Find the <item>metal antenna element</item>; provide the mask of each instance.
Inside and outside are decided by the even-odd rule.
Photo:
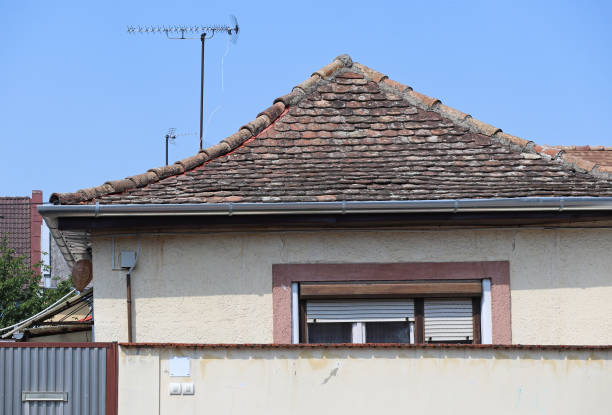
[[[175,138],[176,140],[176,136],[175,134],[176,128],[170,128],[165,136],[165,164],[168,165],[168,146],[169,142],[174,142]]]
[[[166,157],[166,165],[168,165],[169,161],[169,144],[175,144],[176,137],[177,138],[183,136],[196,136],[199,134],[195,132],[182,133],[178,134],[176,132],[176,128],[169,128],[166,134],[165,133]]]
[[[217,32],[223,32],[230,36],[230,40],[234,43],[236,43],[240,29],[236,17],[231,14],[230,18],[232,22],[231,25],[193,26],[128,26],[126,31],[130,34],[159,34],[164,33],[167,38],[180,40],[191,39],[201,39],[201,80],[200,113],[200,151],[203,147],[203,124],[204,102],[203,98],[204,90],[204,67],[205,45],[205,40],[212,39]],[[200,37],[194,37],[184,36],[187,34],[195,34],[200,33]],[[180,35],[181,36],[173,36],[171,35]]]

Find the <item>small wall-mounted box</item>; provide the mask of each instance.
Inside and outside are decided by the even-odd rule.
[[[169,386],[169,394],[172,395],[180,395],[181,393],[181,384],[179,383],[170,383]]]
[[[194,384],[192,383],[183,383],[181,384],[182,388],[182,394],[185,395],[194,395]]]
[[[136,252],[134,251],[124,251],[122,250],[120,254],[120,264],[121,268],[131,268],[135,266],[136,262]]]

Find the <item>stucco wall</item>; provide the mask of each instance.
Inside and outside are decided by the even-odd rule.
[[[119,355],[119,415],[182,414],[340,414],[407,413],[442,414],[468,413],[473,414],[608,414],[612,403],[609,387],[612,382],[612,357],[609,351],[562,351],[467,349],[270,349],[122,348]],[[190,377],[170,377],[170,359],[174,356],[189,357]],[[195,395],[169,395],[169,382],[193,383]]]
[[[140,237],[141,254],[132,278],[134,317],[134,340],[141,342],[272,343],[272,264],[297,263],[497,261],[510,261],[512,343],[529,344],[612,344],[612,257],[609,252],[612,230],[600,229],[511,230],[368,231],[328,231],[294,232],[191,234]],[[97,341],[126,341],[125,271],[111,271],[111,237],[97,235],[93,240],[93,257],[96,319],[95,336]],[[137,248],[137,238],[116,238],[115,251]]]

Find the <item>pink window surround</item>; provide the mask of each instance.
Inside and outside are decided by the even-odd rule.
[[[510,286],[509,261],[482,261],[480,262],[430,262],[408,263],[361,263],[339,264],[274,264],[272,268],[273,280],[273,341],[277,344],[291,344],[291,284],[303,282],[390,281],[438,280],[491,279],[492,325],[493,344],[511,344]]]

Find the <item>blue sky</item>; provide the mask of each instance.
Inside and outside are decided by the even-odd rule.
[[[139,173],[164,164],[164,133],[172,126],[181,134],[170,148],[171,163],[198,151],[200,41],[171,41],[160,35],[127,35],[127,25],[229,24],[229,14],[237,15],[242,31],[237,45],[229,44],[222,34],[206,44],[206,113],[218,108],[208,125],[205,146],[215,144],[238,128],[339,54],[348,53],[353,59],[505,131],[544,144],[584,144],[612,146],[612,9],[611,2],[521,1],[460,2],[440,1],[363,2],[353,1],[282,2],[146,1],[88,2],[67,0],[59,2],[0,2],[0,108],[2,147],[0,151],[0,195],[28,195],[32,189],[42,189],[45,201],[53,191],[66,192]]]

